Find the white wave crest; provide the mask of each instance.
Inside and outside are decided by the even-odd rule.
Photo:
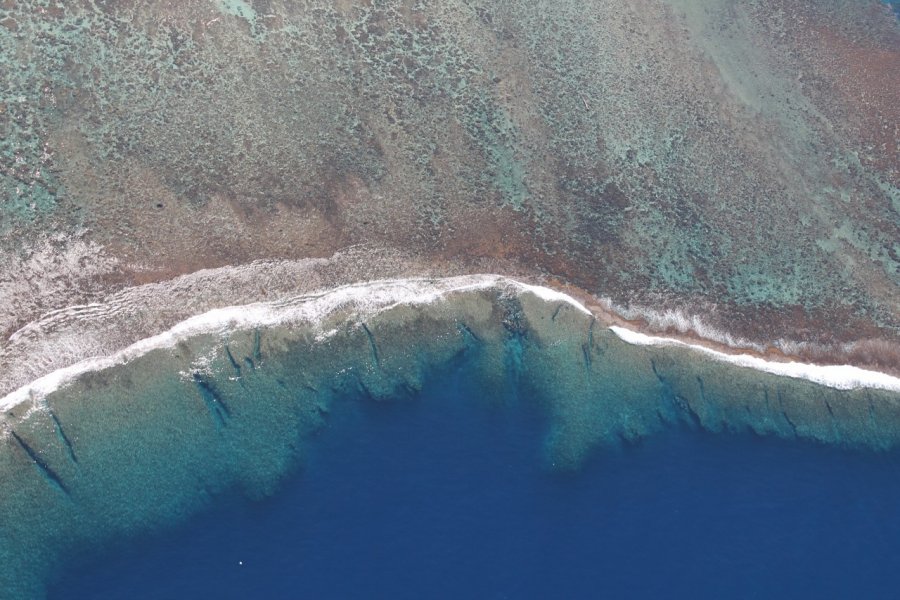
[[[618,326],[609,327],[620,339],[634,345],[653,346],[676,346],[688,348],[724,362],[777,375],[808,380],[829,387],[839,389],[851,389],[863,387],[893,391],[900,391],[900,379],[884,373],[864,369],[850,365],[820,365],[796,362],[784,362],[772,361],[746,354],[730,354],[699,345],[691,344],[675,339],[648,335]]]
[[[50,372],[0,398],[0,410],[7,410],[22,403],[39,401],[48,394],[66,385],[85,372],[101,370],[128,362],[155,349],[172,347],[180,341],[202,334],[226,334],[231,331],[291,324],[319,325],[330,315],[344,309],[358,317],[365,317],[401,305],[423,305],[432,303],[454,293],[494,289],[518,294],[530,293],[547,302],[565,302],[586,315],[592,314],[581,302],[562,292],[548,288],[524,283],[500,275],[483,274],[431,279],[417,278],[382,280],[346,285],[322,291],[269,302],[260,302],[214,309],[181,321],[166,331],[138,341],[110,355],[89,358]],[[731,354],[669,338],[651,336],[618,326],[611,326],[611,330],[625,342],[638,345],[669,345],[689,348],[721,361],[778,375],[804,379],[827,386],[840,389],[863,387],[900,391],[900,379],[886,374],[847,365],[825,366],[793,362],[778,362],[744,354]],[[323,338],[329,332],[320,332]]]
[[[155,349],[172,347],[180,341],[202,334],[225,334],[231,331],[290,324],[317,325],[339,310],[347,310],[360,317],[370,315],[404,304],[424,305],[432,303],[451,293],[484,290],[493,288],[532,293],[546,300],[567,302],[586,314],[591,313],[576,300],[559,292],[525,284],[497,275],[473,275],[436,279],[401,279],[376,281],[342,286],[317,293],[303,295],[270,302],[261,302],[215,309],[182,321],[163,333],[140,340],[109,356],[89,358],[46,374],[0,398],[0,410],[7,410],[23,402],[39,400],[86,372],[101,370],[128,362]]]

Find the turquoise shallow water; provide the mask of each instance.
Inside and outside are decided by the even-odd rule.
[[[687,569],[698,578],[705,560],[746,586],[777,567],[789,575],[779,561],[753,565],[748,549],[788,557],[794,567],[806,548],[821,560],[843,556],[843,547],[868,550],[869,537],[892,531],[898,394],[879,390],[838,390],[716,362],[684,349],[630,346],[571,305],[505,289],[453,294],[428,306],[399,306],[365,318],[339,311],[315,327],[299,324],[193,337],[109,369],[86,375],[29,410],[27,404],[7,412],[0,464],[0,558],[7,566],[0,587],[11,598],[41,597],[52,582],[52,597],[90,597],[95,586],[100,597],[192,597],[205,587],[229,598],[272,581],[271,597],[308,581],[311,597],[364,594],[375,584],[383,593],[494,589],[501,595],[557,587],[583,596],[592,587],[621,591],[628,580],[650,585],[624,566],[643,554],[654,555],[662,580]],[[578,578],[606,554],[614,557],[608,578]],[[852,513],[845,532],[835,518],[840,505]],[[549,559],[546,582],[532,573]],[[772,529],[760,529],[759,516],[778,521]],[[805,512],[821,494],[822,512]],[[234,569],[247,556],[248,575]]]

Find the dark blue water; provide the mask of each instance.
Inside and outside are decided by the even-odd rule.
[[[896,597],[900,588],[900,463],[897,456],[861,453],[746,436],[718,436],[677,430],[623,449],[601,452],[578,474],[551,473],[541,465],[542,421],[521,407],[488,410],[455,383],[449,382],[421,401],[390,406],[369,404],[337,411],[301,472],[291,477],[280,494],[258,503],[233,499],[185,526],[69,572],[55,588],[52,598],[154,599],[167,598],[490,598],[703,597],[707,598]]]

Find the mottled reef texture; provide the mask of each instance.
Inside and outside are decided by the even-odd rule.
[[[889,6],[872,0],[797,2],[778,0],[444,0],[436,2],[356,0],[72,1],[0,0],[0,308],[3,337],[50,309],[98,298],[112,290],[210,267],[268,258],[324,257],[356,243],[414,255],[431,272],[488,269],[571,285],[621,305],[678,308],[732,334],[763,342],[781,338],[827,344],[874,338],[879,349],[853,361],[897,368],[900,325],[900,27]]]

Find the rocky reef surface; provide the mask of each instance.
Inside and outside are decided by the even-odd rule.
[[[898,369],[900,186],[900,28],[889,6],[875,0],[832,0],[802,3],[773,0],[448,1],[382,0],[343,1],[229,0],[181,2],[110,0],[1,0],[0,15],[0,323],[5,347],[15,332],[50,311],[101,301],[126,288],[208,269],[259,261],[320,259],[362,243],[373,256],[402,253],[408,258],[365,278],[496,272],[575,287],[640,320],[670,310],[751,344],[835,355],[835,361]]]

